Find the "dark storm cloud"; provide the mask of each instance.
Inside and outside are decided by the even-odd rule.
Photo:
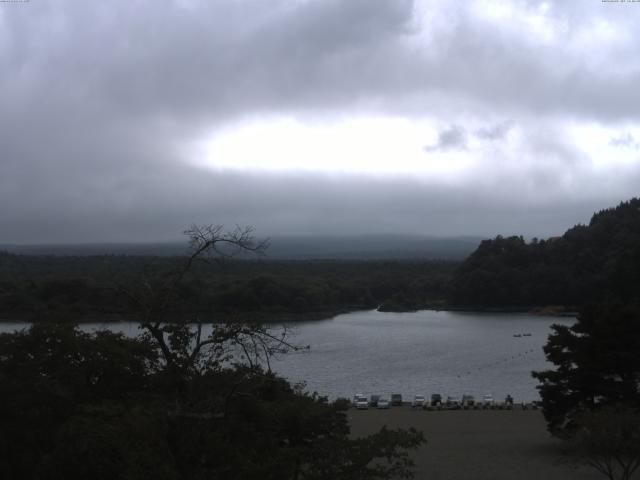
[[[107,114],[186,116],[191,120],[225,117],[273,109],[342,108],[360,101],[377,103],[393,109],[394,95],[410,98],[423,107],[432,106],[433,96],[448,92],[488,106],[508,104],[510,109],[578,113],[589,115],[638,118],[639,113],[630,100],[637,97],[638,68],[633,42],[621,43],[608,53],[627,61],[628,75],[590,63],[582,51],[574,52],[562,46],[562,32],[554,44],[539,43],[504,24],[502,31],[470,10],[440,2],[413,3],[405,0],[358,0],[349,2],[333,1],[178,2],[110,2],[97,6],[79,2],[37,2],[10,10],[3,6],[3,26],[10,41],[3,49],[2,65],[15,73],[3,79],[4,92],[17,94],[17,101],[48,102],[54,97],[64,103],[88,103],[92,107],[105,109]],[[593,11],[593,6],[579,6],[568,12],[561,10],[556,13],[572,29],[579,29],[594,19],[577,14],[582,10]],[[431,26],[419,15],[425,9],[441,18]],[[514,2],[526,11],[535,11],[535,2]]]
[[[564,2],[539,15],[541,2],[515,1],[507,4],[525,13],[549,19],[556,30],[551,41],[536,37],[508,18],[497,24],[467,2],[414,2],[402,0],[306,1],[166,1],[55,2],[42,0],[18,4],[0,3],[0,214],[0,242],[86,241],[171,239],[192,221],[252,223],[267,232],[389,232],[493,234],[506,229],[542,235],[632,192],[639,172],[633,166],[604,190],[584,167],[584,155],[551,127],[543,135],[531,134],[526,155],[540,154],[540,162],[524,161],[522,152],[501,151],[476,161],[481,166],[459,182],[416,181],[405,178],[344,177],[202,170],[187,165],[183,145],[246,118],[288,115],[307,121],[353,115],[391,115],[417,119],[426,115],[451,128],[441,132],[435,150],[464,148],[468,131],[485,140],[505,139],[509,130],[499,119],[510,118],[527,133],[534,122],[560,124],[566,118],[605,123],[640,122],[637,87],[640,74],[635,27],[640,10],[606,8],[598,2]],[[601,20],[623,33],[621,39],[606,40],[611,33],[603,26],[603,48],[589,44],[589,30]],[[468,116],[487,120],[484,128],[466,127],[463,120]],[[535,191],[551,183],[557,187],[543,194]],[[553,215],[544,212],[554,200]]]
[[[383,60],[407,33],[412,16],[412,2],[382,0],[344,2],[332,0],[324,2],[235,2],[231,1],[211,2],[114,2],[97,7],[79,2],[42,3],[5,12],[5,25],[16,49],[4,57],[6,67],[26,72],[28,84],[21,88],[15,85],[19,78],[8,79],[14,90],[35,89],[43,96],[64,96],[76,101],[87,100],[114,113],[141,115],[188,115],[191,119],[224,117],[278,107],[312,107],[349,99],[361,89],[366,92],[370,87],[362,82],[363,77],[381,73],[370,64]],[[362,66],[366,68],[354,79],[353,74]]]

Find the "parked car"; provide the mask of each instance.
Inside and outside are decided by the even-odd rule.
[[[318,398],[318,402],[323,405],[328,405],[329,403],[329,401],[328,396],[319,396]]]
[[[356,394],[354,397],[354,402],[353,402],[356,409],[368,409],[369,407],[369,402],[366,396],[365,396],[361,394]]]
[[[440,407],[442,404],[442,396],[439,394],[432,394],[431,397],[430,405],[433,407]]]
[[[377,402],[377,408],[380,409],[389,409],[391,405],[389,400],[385,398],[379,398]]]
[[[376,407],[380,397],[379,395],[372,395],[370,399],[370,404],[372,407]]]
[[[466,394],[462,396],[462,401],[461,401],[463,409],[467,409],[474,408],[475,404],[475,400],[473,395],[468,395]]]
[[[447,398],[445,404],[445,408],[453,410],[457,410],[461,408],[461,400],[457,397],[451,396],[447,396]]]
[[[412,407],[415,408],[420,408],[424,407],[425,403],[425,399],[424,395],[418,395],[420,394],[416,395],[415,395],[412,403]]]
[[[485,409],[491,408],[491,409],[495,408],[495,401],[492,395],[490,394],[485,394],[483,397],[482,403],[482,407]]]
[[[403,399],[401,394],[392,394],[391,397],[391,402],[392,406],[401,406],[403,402]]]

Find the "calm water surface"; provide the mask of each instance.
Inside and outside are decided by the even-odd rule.
[[[272,368],[293,382],[306,381],[307,390],[326,394],[333,398],[340,396],[351,397],[356,393],[389,395],[398,392],[409,398],[418,392],[427,395],[434,393],[460,396],[467,393],[480,397],[488,392],[501,400],[509,393],[518,401],[539,399],[530,371],[549,368],[542,350],[553,323],[572,324],[574,319],[516,314],[420,311],[412,313],[395,313],[364,311],[340,315],[328,320],[288,324],[292,329],[291,342],[301,345],[311,345],[310,350],[280,356],[272,362]],[[138,332],[136,324],[87,324],[82,329],[110,328],[134,335]],[[1,324],[0,331],[14,330],[23,324]],[[529,332],[531,336],[513,337]]]

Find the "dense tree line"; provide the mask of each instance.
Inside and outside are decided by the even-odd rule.
[[[222,262],[198,262],[189,278],[181,284],[178,297],[171,307],[175,314],[186,312],[207,315],[261,314],[266,317],[279,314],[313,313],[323,315],[360,308],[374,308],[400,295],[406,301],[394,309],[415,309],[446,298],[446,287],[455,263],[434,261],[306,261],[227,260]],[[2,253],[0,257],[0,315],[9,318],[40,321],[47,320],[81,320],[111,315],[126,315],[131,313],[131,305],[121,291],[131,285],[140,285],[172,269],[182,261],[181,257],[81,256],[75,257],[31,256]]]
[[[637,302],[640,298],[640,199],[635,198],[616,207],[595,213],[588,225],[579,225],[570,229],[561,237],[526,242],[522,237],[499,237],[482,242],[474,253],[459,266],[455,273],[450,286],[450,302],[457,305],[501,307],[523,307],[553,305],[579,306],[589,302],[608,301]]]
[[[268,316],[283,314],[317,314],[324,316],[344,310],[379,307],[393,311],[412,310],[446,303],[450,306],[465,307],[523,308],[552,305],[579,307],[587,302],[602,301],[637,302],[640,296],[640,199],[633,199],[618,206],[594,214],[589,224],[575,226],[560,237],[527,241],[522,237],[503,237],[482,241],[476,250],[462,263],[418,260],[390,261],[315,261],[233,260],[211,263],[199,262],[190,278],[181,285],[180,296],[173,305],[176,314],[187,310],[208,315],[261,314]],[[3,317],[33,320],[83,319],[108,314],[127,315],[132,307],[121,294],[121,287],[142,283],[172,269],[182,261],[182,257],[117,256],[113,255],[64,257],[19,255],[0,253],[0,313]]]
[[[70,325],[48,323],[32,326],[28,331],[0,335],[0,477],[8,480],[51,479],[202,479],[335,479],[409,478],[411,464],[407,451],[424,442],[419,432],[384,429],[374,435],[358,439],[350,438],[344,403],[324,404],[313,396],[302,392],[258,365],[216,356],[203,349],[194,361],[170,369],[151,336],[130,339],[107,331],[87,334]],[[237,338],[226,331],[215,339],[214,350]],[[184,344],[171,342],[171,353],[177,358],[185,355]],[[183,329],[177,329],[178,338],[187,332]]]

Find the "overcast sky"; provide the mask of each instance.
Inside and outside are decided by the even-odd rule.
[[[92,2],[34,0],[0,4],[0,243],[159,241],[176,239],[190,223],[252,224],[262,235],[390,233],[494,236],[499,233],[546,237],[590,218],[591,213],[639,194],[640,180],[640,2],[503,0],[488,1],[322,0],[137,0]]]

